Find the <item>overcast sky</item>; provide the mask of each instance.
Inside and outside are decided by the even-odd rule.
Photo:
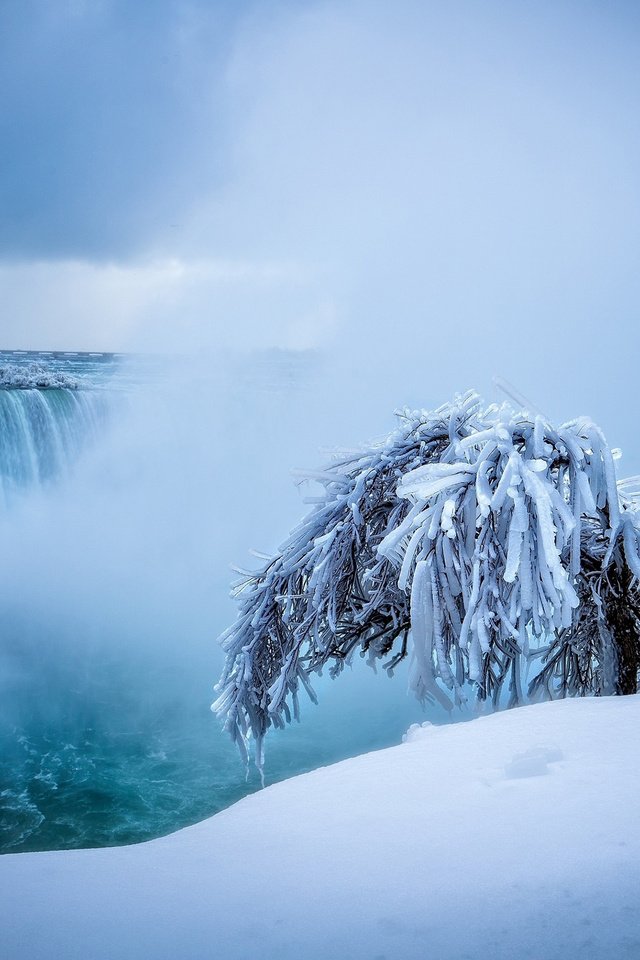
[[[640,7],[634,2],[425,2],[283,2],[240,0],[4,0],[0,7],[0,239],[1,347],[157,350],[232,347],[320,348],[333,359],[332,376],[347,377],[369,402],[431,404],[471,385],[486,391],[493,375],[508,377],[554,417],[590,412],[608,428],[623,405],[634,409],[640,342]]]

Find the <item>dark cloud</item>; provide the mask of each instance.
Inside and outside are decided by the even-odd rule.
[[[239,20],[252,8],[252,0],[225,2],[159,0],[132,3],[103,0],[3,0],[0,13],[0,257],[124,257],[146,244],[151,236],[166,235],[198,192],[225,178],[222,155],[227,121],[220,81]]]

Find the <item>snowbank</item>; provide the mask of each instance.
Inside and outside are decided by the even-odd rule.
[[[9,855],[0,858],[0,925],[4,955],[12,960],[240,960],[346,958],[357,960],[541,960],[578,956],[582,959],[640,957],[640,818],[636,810],[640,784],[637,737],[640,721],[640,697],[564,701],[527,707],[450,726],[411,728],[403,745],[346,761],[270,787],[204,822],[159,840],[130,847],[71,852]]]
[[[0,366],[0,389],[77,389],[80,384],[79,380],[60,371],[52,370],[41,364],[33,362],[26,364],[5,364]]]

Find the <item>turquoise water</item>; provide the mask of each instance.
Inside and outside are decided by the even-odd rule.
[[[288,498],[290,457],[309,456],[300,439],[316,375],[309,358],[266,354],[245,365],[205,371],[162,392],[164,361],[135,361],[112,355],[40,355],[38,360],[81,378],[80,391],[0,391],[0,467],[5,493],[0,522],[4,551],[0,559],[0,850],[6,852],[100,846],[136,842],[162,835],[211,815],[261,786],[255,769],[247,774],[209,709],[222,659],[214,639],[234,614],[228,598],[229,564],[284,533],[302,510],[297,496]],[[319,679],[320,705],[304,704],[302,722],[269,737],[265,781],[271,782],[369,750],[397,743],[409,724],[429,717],[407,696],[404,675],[377,676],[360,662],[337,682]],[[0,355],[0,362],[29,362],[30,357]]]
[[[208,689],[198,698],[193,695],[193,686],[184,678],[171,684],[173,699],[162,697],[141,709],[140,700],[146,695],[131,676],[128,663],[100,669],[93,681],[67,691],[61,675],[53,676],[53,684],[66,690],[64,705],[53,706],[50,697],[52,673],[39,689],[24,690],[25,702],[31,701],[28,717],[22,716],[3,737],[0,767],[1,798],[0,845],[3,852],[105,846],[136,842],[162,835],[205,818],[261,787],[255,769],[247,774],[207,706]],[[363,683],[347,684],[337,696],[327,689],[319,708],[307,705],[300,725],[276,734],[268,745],[266,779],[267,784],[362,752],[397,743],[410,722],[424,718],[410,701],[398,704],[387,678],[373,678],[374,687],[365,683],[366,692],[375,696],[375,707],[364,716],[353,698],[364,694]],[[166,694],[167,677],[156,678]]]

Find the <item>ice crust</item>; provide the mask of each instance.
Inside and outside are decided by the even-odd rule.
[[[42,364],[32,362],[24,365],[18,364],[5,364],[0,366],[0,389],[78,389],[81,383],[78,379],[59,371],[52,370]]]

